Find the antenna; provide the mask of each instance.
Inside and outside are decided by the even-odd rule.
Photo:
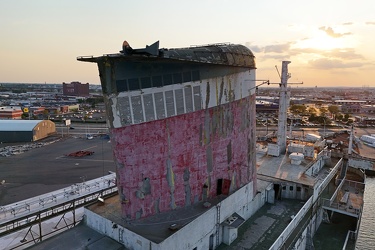
[[[276,64],[275,67],[279,76],[279,77],[281,81],[281,76],[279,71]]]
[[[270,84],[269,80],[251,80],[254,81],[262,81],[262,83],[258,85],[254,86],[256,87],[251,88],[251,90],[255,88],[258,89],[258,87],[264,85],[265,84],[270,85]]]

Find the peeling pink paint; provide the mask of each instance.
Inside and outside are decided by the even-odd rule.
[[[233,191],[254,180],[254,191],[256,186],[255,159],[255,95],[252,96],[217,107],[145,123],[128,126],[111,130],[115,158],[117,163],[118,185],[122,199],[122,206],[123,216],[131,219],[143,217],[185,206],[204,199],[203,191],[205,183],[208,187],[208,199],[217,196],[217,179],[227,179],[232,181],[231,187]],[[210,163],[210,152],[212,152],[212,167]],[[232,153],[228,164],[228,152]],[[172,166],[168,171],[168,165]],[[151,192],[147,193],[149,187]]]

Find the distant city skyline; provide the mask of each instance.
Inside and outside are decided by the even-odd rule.
[[[161,48],[187,47],[193,45],[228,42],[246,45],[253,51],[257,62],[257,79],[278,82],[279,78],[275,65],[281,72],[281,60],[288,60],[292,62],[288,68],[292,76],[289,82],[305,82],[299,87],[362,87],[375,87],[375,51],[372,47],[375,42],[375,18],[373,14],[375,7],[371,1],[304,1],[297,0],[257,2],[243,0],[231,1],[226,0],[156,1],[124,1],[116,0],[108,2],[93,0],[71,1],[53,1],[41,0],[33,1],[0,1],[0,14],[2,18],[0,48],[0,82],[31,83],[57,83],[77,81],[84,83],[99,84],[100,82],[96,65],[77,61],[75,57],[116,53],[121,50],[123,40],[127,40],[133,48],[142,48],[159,40]]]

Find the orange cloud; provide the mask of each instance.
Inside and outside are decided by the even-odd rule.
[[[350,35],[353,34],[349,32],[345,33],[335,33],[333,29],[331,28],[333,27],[327,27],[323,26],[318,29],[324,31],[327,35],[334,38],[338,38],[342,37],[346,35]]]

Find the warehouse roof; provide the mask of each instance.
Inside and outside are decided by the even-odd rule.
[[[37,124],[43,121],[44,120],[0,120],[0,131],[32,131]]]

